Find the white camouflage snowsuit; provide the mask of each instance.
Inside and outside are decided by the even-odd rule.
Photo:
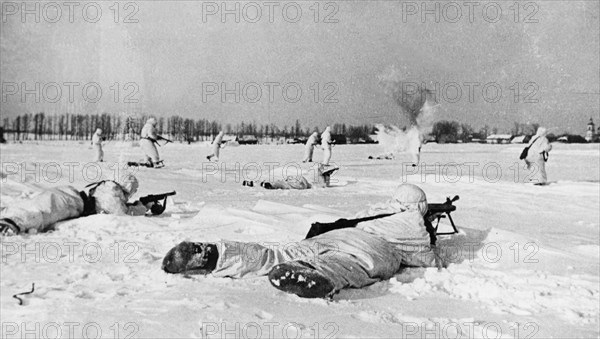
[[[282,263],[301,260],[307,262],[332,282],[336,290],[348,287],[360,288],[382,280],[389,279],[400,270],[401,266],[433,266],[435,262],[430,236],[426,230],[423,217],[427,210],[427,203],[424,195],[418,202],[402,203],[400,199],[406,201],[406,197],[396,197],[387,203],[377,206],[357,215],[359,217],[389,213],[397,213],[391,216],[360,223],[356,228],[337,229],[296,243],[274,245],[270,243],[264,244],[223,241],[218,244],[219,257],[216,267],[212,272],[213,276],[239,278],[266,275],[275,266]]]
[[[551,145],[546,137],[547,130],[543,127],[539,127],[535,136],[532,137],[527,155],[525,161],[528,169],[532,171],[528,178],[530,182],[541,184],[545,184],[547,181],[547,176],[545,166],[545,164],[548,158],[548,154],[552,148]]]
[[[156,145],[156,141],[158,137],[155,126],[157,121],[153,118],[149,118],[146,123],[142,129],[140,135],[141,139],[140,141],[140,145],[145,154],[146,160],[148,162],[156,163],[160,161],[159,154]]]
[[[272,189],[298,189],[296,190],[308,189],[312,187],[308,180],[303,176],[289,176],[282,180],[276,180],[270,183]]]
[[[314,146],[317,145],[317,140],[318,136],[317,132],[314,132],[308,139],[305,145],[305,151],[304,155],[303,162],[312,162],[312,159],[314,150]]]
[[[321,136],[321,145],[324,151],[322,164],[324,165],[328,165],[332,155],[332,147],[331,142],[332,144],[330,129],[330,127],[327,127]]]
[[[272,182],[269,182],[271,189],[284,189],[282,190],[293,189],[300,190],[314,188],[318,187],[323,188],[328,187],[330,182],[330,175],[323,175],[324,170],[324,166],[320,163],[317,168],[317,171],[315,179],[312,183],[305,177],[301,175],[292,176],[288,176],[284,179],[276,180]]]
[[[103,158],[104,154],[102,147],[102,131],[101,129],[97,129],[92,138],[92,145],[95,151],[95,157],[94,161],[99,162],[101,162],[105,160]]]
[[[209,161],[210,160],[214,157],[217,162],[219,159],[221,146],[224,135],[222,131],[217,134],[212,144],[212,154],[208,156]]]
[[[84,198],[80,191],[71,186],[59,186],[45,190],[31,200],[23,201],[8,207],[1,212],[0,217],[10,219],[20,228],[20,232],[41,231],[57,222],[79,217],[84,214]],[[95,197],[95,213],[103,213],[121,215],[144,215],[148,209],[138,201],[133,204],[127,204],[127,199],[136,191],[137,187],[133,190],[126,184],[121,185],[113,181],[103,181],[96,188],[91,190],[89,195]],[[128,187],[131,193],[127,191]]]

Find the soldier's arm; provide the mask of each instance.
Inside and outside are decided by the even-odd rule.
[[[138,216],[145,215],[147,211],[151,208],[153,203],[152,202],[145,205],[143,204],[138,200],[135,201],[135,202],[127,204],[127,215],[136,216]]]

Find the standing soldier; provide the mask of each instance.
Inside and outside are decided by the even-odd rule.
[[[159,154],[156,147],[158,139],[163,139],[162,137],[157,135],[156,128],[156,119],[152,118],[149,118],[143,128],[142,127],[140,145],[146,156],[146,161],[150,167],[160,168],[164,166],[163,162],[159,159]]]
[[[543,127],[539,127],[536,134],[532,139],[528,146],[528,151],[525,160],[528,169],[533,171],[528,179],[536,185],[547,185],[547,176],[545,168],[545,163],[548,159],[548,154],[552,147],[546,136],[547,130]]]
[[[102,143],[103,139],[102,134],[102,129],[98,128],[95,132],[92,138],[92,145],[95,150],[95,160],[93,161],[99,162],[103,162],[103,158],[104,154],[102,147]]]
[[[322,132],[321,139],[321,145],[324,151],[322,164],[327,167],[331,158],[332,148],[332,142],[330,128],[328,125],[323,133]]]
[[[317,140],[318,136],[317,132],[314,132],[308,139],[305,145],[305,152],[303,162],[312,162],[313,153],[314,149],[314,146],[318,144]]]

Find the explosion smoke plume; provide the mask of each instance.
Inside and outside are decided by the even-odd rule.
[[[431,127],[433,115],[436,107],[431,104],[429,99],[432,93],[423,85],[412,82],[406,82],[386,79],[381,81],[385,92],[393,98],[394,102],[400,107],[400,113],[407,117],[410,126],[405,131],[395,126],[385,126],[381,124],[376,124],[379,144],[381,145],[385,153],[389,154],[398,153],[407,153],[411,154],[413,163],[418,164],[420,157],[420,151],[424,138],[425,130]]]

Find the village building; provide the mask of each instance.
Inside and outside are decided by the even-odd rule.
[[[587,125],[587,129],[585,137],[585,139],[587,142],[591,142],[595,140],[597,138],[598,134],[595,128],[595,125],[592,118],[591,117]],[[600,131],[600,126],[599,129]]]
[[[512,134],[492,134],[486,138],[486,143],[491,144],[506,144],[510,142],[512,138]]]

